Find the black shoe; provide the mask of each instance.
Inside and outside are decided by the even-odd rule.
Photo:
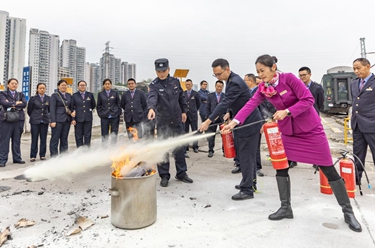
[[[291,161],[289,165],[289,168],[295,168],[293,167],[297,166],[297,162],[293,161]]]
[[[189,175],[186,175],[182,178],[178,178],[177,176],[175,177],[176,179],[181,181],[185,183],[193,183],[193,180],[192,179],[187,176]]]
[[[238,166],[230,172],[232,172],[232,174],[236,174],[241,172],[241,170],[240,166]]]
[[[210,151],[209,150],[208,157],[213,157],[213,153],[214,152]]]
[[[0,167],[5,167],[6,166],[5,162],[4,164],[0,164]]]
[[[193,148],[194,153],[198,153],[198,148]]]
[[[168,185],[168,181],[170,180],[166,177],[164,177],[161,179],[160,186],[163,187],[167,187]]]
[[[249,195],[244,193],[241,191],[240,192],[232,196],[232,200],[243,200],[250,199],[254,198],[253,194]]]
[[[185,153],[185,158],[190,158],[188,154]]]
[[[40,157],[40,160],[46,160],[46,158],[44,157]]]
[[[13,163],[20,164],[25,164],[25,161],[21,160],[17,161],[13,161]]]
[[[235,185],[235,189],[240,190],[240,185]]]
[[[264,174],[261,170],[260,168],[258,171],[257,169],[257,176],[262,177],[264,177]]]

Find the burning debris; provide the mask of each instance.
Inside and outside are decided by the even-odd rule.
[[[8,239],[8,235],[9,237],[10,240],[11,238],[10,234],[11,236],[10,228],[8,227],[6,227],[4,231],[0,233],[0,248]]]
[[[78,216],[75,221],[75,224],[69,228],[66,234],[64,235],[68,236],[73,235],[79,233],[84,230],[95,224],[94,222],[84,217],[80,216]]]
[[[19,228],[27,227],[35,225],[36,222],[34,221],[30,221],[25,218],[23,218],[19,220],[17,224],[13,225],[16,226],[14,227],[18,229]]]

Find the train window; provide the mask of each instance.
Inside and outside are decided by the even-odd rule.
[[[348,100],[348,87],[346,79],[345,81],[338,81],[338,100]]]

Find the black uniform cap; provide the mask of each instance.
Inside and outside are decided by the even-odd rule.
[[[155,70],[158,71],[164,71],[168,69],[169,67],[169,63],[168,59],[164,58],[160,58],[160,59],[155,60]]]

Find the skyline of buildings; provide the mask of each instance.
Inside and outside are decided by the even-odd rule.
[[[26,34],[26,19],[10,17],[8,12],[0,10],[0,84],[6,85],[7,80],[10,78],[17,78],[21,83],[23,72],[23,68],[25,64]],[[23,86],[19,83],[17,90],[21,90]]]
[[[27,62],[25,65],[26,33],[26,19],[10,17],[8,12],[0,10],[0,83],[6,87],[6,83],[9,78],[17,78],[19,82],[18,91],[28,90],[30,95],[36,95],[36,87],[38,83],[45,83],[47,87],[46,93],[50,95],[56,91],[58,80],[65,77],[73,78],[73,83],[70,87],[73,93],[77,91],[77,83],[81,80],[87,81],[87,91],[97,92],[102,89],[102,81],[106,78],[111,79],[113,84],[125,84],[129,78],[136,78],[136,64],[123,62],[109,51],[109,40],[106,44],[106,49],[98,63],[94,63],[86,61],[86,48],[77,46],[77,40],[71,39],[63,39],[61,43],[59,35],[51,34],[48,31],[35,28],[29,28],[29,46]],[[23,75],[23,69],[30,70],[30,77],[29,88],[22,87]]]

